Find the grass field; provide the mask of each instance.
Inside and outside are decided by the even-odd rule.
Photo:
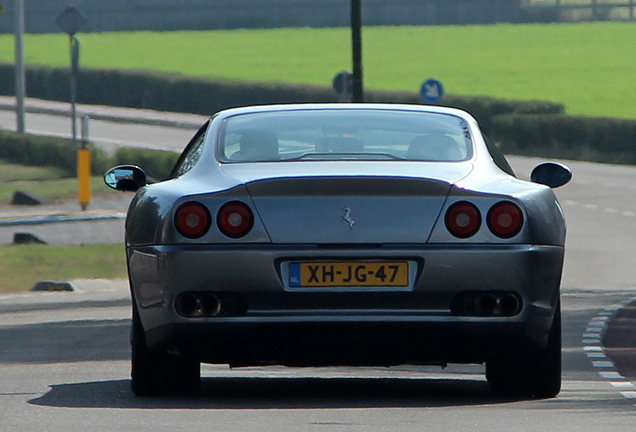
[[[61,170],[49,167],[37,167],[12,164],[0,160],[0,203],[6,203],[10,202],[15,191],[20,190],[34,194],[48,201],[71,200],[76,198],[78,193],[77,178],[70,178]],[[92,196],[102,196],[115,193],[105,185],[102,176],[91,177],[91,190]]]
[[[417,92],[424,78],[435,77],[441,80],[449,93],[493,96],[512,99],[543,99],[564,103],[569,114],[636,118],[636,103],[629,97],[635,89],[636,50],[632,49],[630,42],[636,40],[636,22],[587,22],[572,24],[541,24],[469,26],[389,27],[365,27],[362,33],[365,88],[409,90]],[[349,28],[302,29],[241,30],[156,33],[152,32],[79,34],[82,42],[81,65],[91,67],[160,70],[199,76],[223,77],[243,80],[288,82],[328,85],[337,71],[351,68],[350,37]],[[25,36],[26,63],[65,66],[69,63],[68,37],[62,33]],[[0,61],[13,61],[13,36],[4,34],[0,38]]]
[[[0,184],[14,182],[27,182],[53,180],[60,179],[66,177],[64,171],[56,168],[46,167],[26,166],[8,163],[0,159]]]
[[[107,245],[58,246],[40,245],[0,245],[0,292],[9,292],[30,290],[39,280],[51,280],[64,281],[77,278],[87,279],[96,278],[126,278],[125,252],[123,244]],[[49,201],[64,200],[74,200],[77,196],[77,178],[65,178],[65,172],[49,167],[35,167],[12,164],[0,160],[0,203],[8,203],[16,190],[28,191]],[[93,177],[91,184],[93,197],[116,193],[105,186],[102,177]]]
[[[10,202],[14,192],[20,190],[31,193],[50,202],[76,199],[78,195],[78,183],[77,178],[60,179],[43,181],[33,181],[4,183],[0,183],[0,202],[5,203]],[[99,176],[91,178],[91,193],[92,197],[103,196],[109,194],[115,194],[116,192],[110,189],[105,185],[102,177]]]
[[[126,264],[124,245],[109,245],[50,246],[46,245],[0,245],[0,292],[13,292],[30,290],[39,280],[67,281],[75,278],[89,279],[102,278],[107,279],[126,278]]]

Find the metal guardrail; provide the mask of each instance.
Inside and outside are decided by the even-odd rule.
[[[525,0],[522,8],[528,10],[555,10],[561,17],[563,11],[574,10],[591,10],[591,19],[598,20],[607,19],[612,9],[627,9],[629,12],[627,20],[634,20],[636,16],[636,0],[618,1],[604,1],[600,0],[576,1],[569,1],[557,0],[549,1]]]

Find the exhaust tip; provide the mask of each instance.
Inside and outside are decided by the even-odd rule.
[[[239,316],[247,314],[247,303],[242,296],[236,293],[226,292],[188,292],[178,296],[175,303],[175,307],[178,314],[187,318],[204,318],[219,317]]]
[[[496,309],[498,304],[498,300],[493,294],[488,293],[478,295],[475,299],[475,306],[477,314],[481,316],[490,316],[494,315]]]
[[[194,317],[203,315],[203,310],[199,300],[194,294],[190,293],[182,294],[177,301],[177,310],[179,314],[188,317]]]
[[[522,300],[520,295],[514,292],[480,291],[466,291],[458,294],[452,299],[450,307],[452,314],[460,316],[495,317],[510,317],[518,315],[522,311],[523,305]]]
[[[203,314],[206,316],[216,316],[220,314],[221,308],[221,304],[215,294],[207,293],[201,296],[200,302],[203,309],[205,313]]]
[[[521,302],[516,295],[510,294],[504,294],[499,300],[499,305],[501,312],[502,316],[512,316],[517,315],[520,311]]]

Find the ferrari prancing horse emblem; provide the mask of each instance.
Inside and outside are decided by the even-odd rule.
[[[341,216],[341,220],[347,223],[348,223],[350,229],[353,229],[354,223],[355,225],[355,220],[353,220],[350,216],[351,210],[348,206],[347,208],[346,206],[344,215]]]

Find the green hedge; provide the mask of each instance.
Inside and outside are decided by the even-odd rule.
[[[78,103],[116,106],[211,115],[225,108],[258,104],[317,102],[335,102],[339,97],[331,87],[277,83],[262,83],[190,77],[179,74],[157,72],[82,68],[78,77]],[[509,113],[564,113],[564,105],[543,101],[517,101],[478,96],[446,95],[440,104],[466,110],[476,117],[485,131],[490,132],[493,116]],[[69,101],[69,68],[53,68],[41,66],[26,66],[27,96],[48,100]],[[365,100],[372,102],[405,103],[421,104],[422,100],[416,92],[397,92],[365,90]],[[14,95],[14,68],[12,64],[0,63],[0,95]]]
[[[76,176],[76,150],[70,139],[48,136],[26,134],[22,135],[11,131],[0,130],[0,159],[17,164],[33,166],[48,166],[60,168],[70,177]],[[123,164],[133,164],[140,165],[150,177],[161,180],[167,178],[178,157],[177,153],[169,151],[129,148],[119,149],[115,157],[110,157],[103,151],[89,144],[91,151],[91,170],[93,175],[100,176],[113,166]]]
[[[544,101],[517,101],[478,96],[445,95],[441,105],[463,109],[471,113],[478,121],[483,130],[499,143],[505,152],[512,153],[608,162],[636,163],[636,121],[601,118],[575,117],[565,115],[563,105]],[[120,106],[210,115],[224,108],[256,104],[306,102],[335,102],[338,98],[332,88],[325,87],[271,83],[256,83],[189,77],[178,74],[139,71],[85,69],[81,70],[78,82],[78,103]],[[27,66],[27,96],[50,100],[69,101],[69,73],[67,68],[52,68],[40,66]],[[170,152],[122,149],[111,164],[135,163],[144,167],[149,176],[159,179],[166,178],[177,155]],[[67,154],[69,150],[59,151],[66,156],[39,156],[30,154],[46,155],[51,150],[26,146],[13,157],[24,162],[41,159],[68,168],[74,163],[74,156]],[[423,103],[416,93],[365,90],[365,99],[369,102],[406,103]],[[14,95],[14,73],[13,64],[0,64],[0,94]],[[94,173],[104,166],[94,162]],[[59,145],[57,140],[46,138],[55,145]]]
[[[549,157],[558,157],[568,159],[627,164],[636,164],[636,120],[585,117],[558,115],[507,114],[494,117],[491,138],[499,143],[502,150],[507,153]]]
[[[493,120],[496,116],[504,114],[522,113],[541,114],[562,114],[565,110],[563,105],[546,101],[526,101],[498,99],[485,96],[460,96],[459,95],[445,95],[439,105],[461,109],[466,111],[473,115],[479,123],[481,128],[487,133],[491,132],[493,125]],[[420,96],[416,94],[404,92],[372,91],[365,91],[365,101],[372,102],[404,103],[423,104]]]
[[[159,180],[167,179],[180,154],[174,152],[168,151],[137,148],[122,148],[117,151],[115,158],[115,165],[131,164],[141,166],[149,177]]]
[[[25,134],[21,135],[15,132],[0,130],[0,159],[17,164],[36,166],[53,166],[61,169],[71,176],[76,176],[76,150],[70,139],[48,136]],[[92,155],[92,174],[101,175],[114,162],[102,151],[89,144]]]

